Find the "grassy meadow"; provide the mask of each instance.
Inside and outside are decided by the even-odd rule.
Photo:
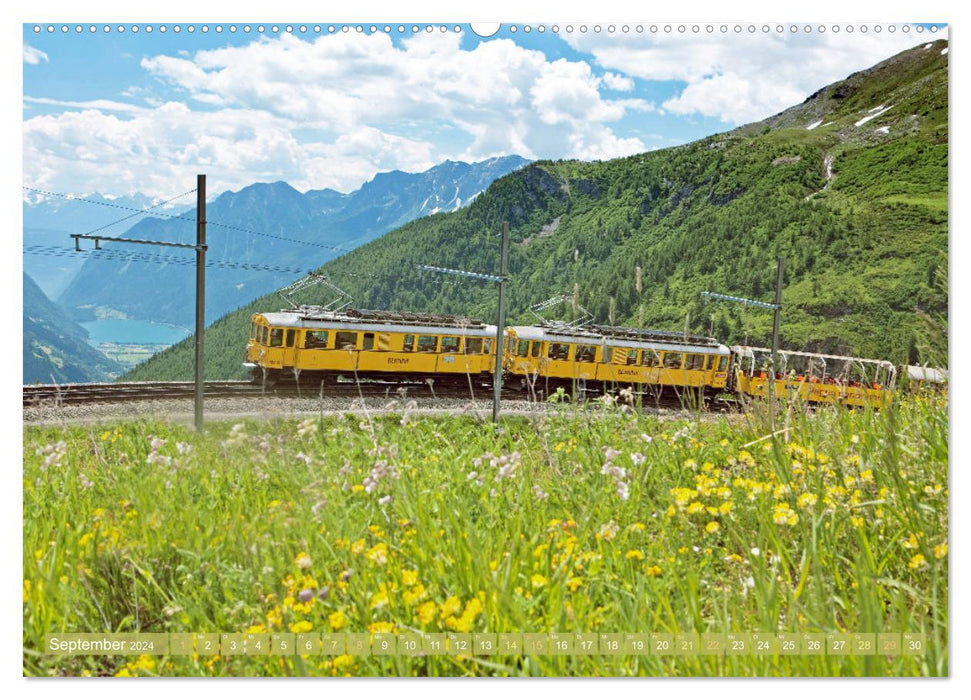
[[[825,409],[787,417],[788,432],[773,439],[757,412],[745,416],[658,418],[611,405],[561,406],[543,418],[504,418],[499,435],[469,414],[433,418],[412,413],[214,423],[202,434],[167,422],[137,422],[58,428],[25,427],[23,450],[23,671],[25,675],[252,676],[331,675],[464,675],[935,676],[948,674],[948,412],[946,399],[918,397],[879,413]],[[366,657],[52,656],[39,653],[50,632],[412,632],[916,632],[928,635],[924,656],[612,656]]]

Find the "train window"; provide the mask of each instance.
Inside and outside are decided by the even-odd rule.
[[[441,339],[441,353],[456,353],[460,352],[461,341],[459,337],[455,336],[443,336]]]
[[[437,336],[432,336],[420,335],[418,338],[418,352],[436,352],[438,344],[438,340]]]
[[[561,343],[550,343],[549,347],[548,358],[556,360],[569,360],[569,344]]]
[[[525,357],[528,356],[529,341],[520,339],[517,346],[515,354],[521,357]]]
[[[674,369],[680,369],[682,365],[682,353],[672,352],[665,352],[663,358],[663,364],[665,368]]]
[[[726,368],[727,362],[726,363],[727,358],[722,356],[713,356],[711,363],[711,369],[715,371],[720,371]]]
[[[575,353],[575,360],[579,362],[594,362],[596,355],[596,346],[582,345],[577,345]]]
[[[483,338],[466,338],[465,343],[465,354],[481,354],[483,345]]]
[[[648,349],[643,351],[641,366],[656,367],[661,366],[661,360],[660,356],[656,351]]]
[[[250,340],[252,340],[256,338],[256,331],[257,327],[255,322],[251,322],[250,333]]]
[[[304,348],[308,349],[321,348],[326,348],[328,340],[328,332],[318,330],[316,331],[306,331],[304,337]]]
[[[362,350],[369,351],[374,349],[375,334],[372,332],[363,333],[363,337]]]
[[[342,350],[349,349],[357,349],[357,332],[337,332],[335,336],[335,347]]]
[[[484,354],[491,354],[492,350],[492,339],[487,337],[484,341]]]
[[[295,342],[296,330],[292,329],[288,329],[286,332],[285,346],[289,348],[294,346]]]
[[[701,354],[685,354],[685,369],[690,370],[700,370],[704,369],[706,356]]]
[[[415,336],[412,334],[406,334],[403,339],[403,346],[402,348],[403,352],[414,352],[414,346]]]
[[[635,349],[627,349],[626,365],[636,365],[637,363],[639,350]]]
[[[283,343],[283,329],[279,328],[273,328],[270,333],[270,341],[269,343],[270,347],[281,347]]]
[[[540,357],[541,349],[541,341],[533,341],[530,346],[530,353],[531,357],[536,358]]]

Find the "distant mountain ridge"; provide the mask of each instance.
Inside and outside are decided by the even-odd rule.
[[[206,316],[212,320],[301,276],[301,271],[316,268],[345,250],[352,249],[418,217],[464,207],[496,179],[530,162],[518,156],[506,156],[471,164],[448,161],[421,173],[383,172],[354,192],[344,194],[331,190],[313,190],[303,194],[285,182],[254,184],[235,192],[226,191],[207,204],[208,262],[225,266],[207,268]],[[194,285],[189,256],[169,251],[106,243],[103,248],[115,255],[131,254],[133,259],[109,260],[91,257],[57,298],[76,320],[86,320],[107,314],[190,326],[194,317]],[[186,220],[147,217],[127,230],[124,236],[178,242],[194,242],[194,225],[189,214]],[[172,258],[159,263],[138,258],[147,254]],[[279,271],[259,269],[260,265],[283,269]]]

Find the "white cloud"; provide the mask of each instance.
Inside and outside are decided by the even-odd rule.
[[[634,89],[634,83],[631,78],[617,74],[618,73],[606,72],[603,77],[603,82],[609,89],[617,91],[628,92]]]
[[[49,62],[49,58],[46,53],[34,47],[24,44],[23,49],[23,62],[27,64],[36,65],[42,62]]]
[[[638,138],[619,138],[609,125],[631,112],[654,108],[640,99],[610,100],[600,94],[601,87],[622,91],[631,81],[617,74],[599,79],[586,61],[550,60],[541,52],[525,48],[508,39],[482,42],[471,50],[463,49],[459,34],[419,34],[396,46],[387,35],[351,32],[305,40],[286,33],[277,39],[261,38],[246,45],[205,51],[151,56],[140,61],[145,72],[164,83],[168,101],[160,104],[137,99],[141,91],[127,91],[131,100],[147,106],[102,100],[68,102],[32,96],[33,103],[72,108],[59,114],[34,117],[24,122],[25,179],[32,183],[67,190],[78,188],[118,191],[118,182],[128,182],[131,189],[162,196],[183,186],[187,173],[208,172],[215,187],[238,187],[256,180],[284,179],[301,189],[328,187],[348,191],[385,169],[423,170],[447,158],[473,160],[514,153],[533,158],[607,158],[647,150]]]
[[[687,82],[682,91],[662,104],[666,111],[677,114],[697,114],[716,117],[734,125],[763,119],[800,102],[818,89],[846,77],[852,72],[867,68],[918,43],[923,37],[914,32],[845,32],[790,32],[788,25],[780,35],[773,26],[764,34],[760,25],[756,32],[728,33],[666,33],[605,36],[591,33],[566,35],[566,41],[576,49],[591,53],[599,66],[645,80]],[[933,38],[947,38],[945,31],[936,33]]]

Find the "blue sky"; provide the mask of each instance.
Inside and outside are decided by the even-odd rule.
[[[684,143],[766,117],[802,100],[815,90],[917,44],[948,36],[945,28],[933,34],[900,24],[851,32],[798,25],[758,25],[754,33],[706,25],[671,26],[629,23],[557,25],[501,27],[492,37],[479,37],[466,25],[407,25],[404,30],[340,25],[286,29],[239,24],[180,25],[140,25],[137,33],[114,24],[61,32],[61,25],[23,25],[24,185],[65,192],[144,193],[162,198],[183,190],[196,172],[208,172],[213,193],[261,181],[285,180],[302,190],[329,187],[350,192],[382,170],[422,171],[446,159],[467,161],[514,153],[530,158],[611,158]]]

